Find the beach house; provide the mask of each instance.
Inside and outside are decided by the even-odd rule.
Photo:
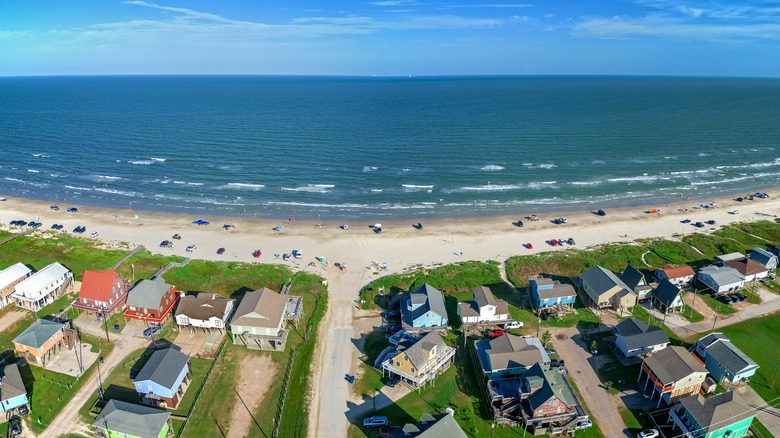
[[[756,372],[759,367],[755,362],[730,342],[728,338],[721,333],[712,333],[705,336],[698,341],[693,350],[696,355],[704,361],[705,367],[716,382],[722,384],[730,386],[735,385],[741,385],[747,383]]]
[[[668,280],[664,279],[657,285],[653,294],[652,301],[655,307],[661,312],[665,314],[670,312],[681,311],[684,307],[684,303],[681,290],[674,284]]]
[[[72,306],[77,309],[86,311],[90,313],[112,314],[122,312],[126,303],[129,288],[125,281],[112,269],[105,271],[96,271],[86,270],[84,273],[78,297]]]
[[[133,404],[122,401],[110,399],[92,424],[101,436],[109,438],[163,438],[174,435],[170,419],[170,412],[146,406]]]
[[[700,395],[694,395],[681,399],[679,404],[673,407],[669,412],[668,421],[672,422],[671,436],[706,438],[738,438],[746,436],[757,410],[743,401],[735,391],[729,391],[721,394],[705,398]]]
[[[20,357],[25,358],[28,363],[44,366],[52,359],[63,345],[65,336],[66,324],[46,319],[39,319],[14,339],[13,342],[16,352]]]
[[[140,371],[133,379],[133,383],[137,392],[141,395],[143,403],[158,407],[176,409],[190,382],[189,365],[189,356],[173,348],[168,348],[154,351]]]
[[[497,338],[481,340],[476,343],[477,355],[485,378],[489,380],[507,378],[521,375],[534,365],[538,363],[547,368],[550,364],[550,359],[544,347],[539,339],[535,337],[522,337],[509,334],[505,334]]]
[[[645,358],[642,364],[637,381],[644,392],[651,391],[650,400],[659,395],[658,408],[662,402],[672,404],[683,397],[699,393],[701,386],[707,376],[707,371],[700,361],[683,347],[677,346],[669,346]]]
[[[131,289],[128,293],[126,304],[127,308],[124,313],[125,318],[138,320],[150,323],[161,324],[164,320],[171,312],[177,302],[178,296],[176,292],[175,286],[168,284],[160,277],[153,280],[142,280]]]
[[[15,286],[31,276],[32,270],[22,263],[17,263],[0,271],[0,308],[2,308],[13,301],[11,296],[15,291]]]
[[[383,376],[385,372],[396,376],[415,388],[423,385],[448,369],[453,360],[456,349],[447,345],[437,331],[430,331],[414,343],[401,342],[397,345],[397,354],[382,362]]]
[[[446,329],[448,321],[444,299],[442,292],[435,288],[427,284],[423,285],[405,294],[401,298],[401,308],[402,325],[403,329],[409,332],[421,331],[433,329]]]
[[[745,277],[737,270],[729,266],[723,266],[712,265],[699,269],[696,276],[697,280],[705,287],[711,290],[712,294],[717,294],[739,290],[744,287],[745,281]]]
[[[26,389],[17,364],[11,363],[0,367],[0,411],[8,418],[16,413],[21,408],[28,411],[30,407]]]
[[[421,416],[420,422],[415,424],[408,423],[401,427],[393,426],[381,428],[379,434],[380,438],[468,438],[463,430],[451,414],[447,413],[432,415],[426,413]]]
[[[258,290],[246,293],[237,308],[230,324],[230,332],[234,344],[240,344],[252,349],[276,351],[284,351],[288,332],[284,326],[288,297],[268,288]]]
[[[507,323],[510,319],[507,302],[503,300],[494,298],[493,294],[489,287],[483,286],[477,286],[472,290],[473,300],[468,302],[461,302],[458,306],[458,313],[463,324]]]
[[[34,273],[19,283],[15,285],[15,290],[12,295],[18,306],[33,311],[39,310],[51,303],[64,291],[71,287],[73,282],[73,276],[70,270],[69,270],[59,263],[55,262]]]
[[[234,300],[228,298],[224,298],[212,293],[202,293],[195,295],[187,295],[181,297],[174,314],[176,322],[180,327],[195,328],[202,328],[207,331],[214,329],[223,332],[227,326],[229,318],[233,310]]]
[[[612,272],[600,266],[593,266],[581,274],[579,280],[587,302],[591,306],[601,309],[608,308],[622,312],[631,308],[636,304],[638,298],[631,288]]]
[[[668,280],[679,288],[684,289],[689,287],[695,275],[693,269],[687,265],[677,266],[670,264],[666,264],[660,269],[654,271],[654,276],[657,281]]]
[[[669,345],[670,341],[662,328],[658,327],[650,327],[642,321],[634,318],[628,318],[615,326],[612,331],[615,336],[615,344],[622,355],[628,358],[659,351],[665,348]]]
[[[619,277],[622,282],[637,294],[637,299],[639,302],[643,302],[651,298],[654,287],[655,288],[656,284],[646,282],[644,274],[629,264],[621,274]]]
[[[746,257],[741,257],[741,258],[725,261],[724,265],[731,267],[738,271],[744,278],[746,283],[762,279],[767,277],[769,272],[767,268],[753,259]]]
[[[551,278],[541,276],[529,277],[529,290],[531,298],[531,305],[537,309],[544,309],[556,306],[573,306],[576,299],[576,292],[570,284],[562,284],[558,281]]]
[[[768,251],[761,248],[756,248],[749,254],[749,258],[765,267],[769,272],[773,272],[777,269],[778,263],[778,257],[774,254]]]

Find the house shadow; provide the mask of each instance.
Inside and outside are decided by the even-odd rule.
[[[234,299],[237,301],[240,301],[248,291],[249,292],[256,290],[245,286],[240,287],[242,288],[237,289],[230,294],[229,298]]]
[[[385,331],[380,327],[374,327],[373,331],[366,333],[361,333],[360,337],[351,339],[351,342],[356,349],[361,353],[361,359],[366,365],[373,366],[374,362],[384,349],[391,346],[385,335]]]
[[[135,378],[146,364],[151,356],[155,351],[167,348],[179,348],[166,339],[161,339],[153,341],[149,344],[141,355],[131,368],[129,376],[131,380]]]
[[[405,291],[399,287],[395,286],[391,286],[388,291],[386,290],[384,294],[378,294],[374,296],[373,302],[383,310],[394,310],[395,307],[399,307],[400,303],[396,297]]]
[[[351,423],[362,429],[362,425],[363,419],[372,416],[385,416],[389,419],[391,426],[402,426],[408,423],[418,423],[420,418],[416,419],[383,393],[380,391],[372,396],[363,393],[361,403],[355,403],[351,401],[347,401],[347,410],[345,414],[347,420]]]

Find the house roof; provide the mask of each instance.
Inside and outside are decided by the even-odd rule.
[[[225,316],[227,307],[232,304],[234,300],[226,298],[210,293],[200,293],[196,295],[188,295],[180,298],[175,312],[175,316],[184,315],[191,319],[205,321],[215,317],[221,319]]]
[[[168,284],[160,277],[153,280],[142,280],[129,291],[126,305],[130,307],[137,307],[151,309],[159,308],[162,298],[168,290],[174,286]]]
[[[529,282],[534,282],[539,286],[552,285],[554,284],[554,280],[552,278],[540,276],[530,277],[529,278]]]
[[[761,248],[755,248],[749,255],[750,259],[755,261],[766,267],[772,259],[777,259],[777,256],[768,251]],[[0,282],[0,286],[2,286],[2,282]]]
[[[643,347],[667,344],[670,342],[668,337],[662,329],[658,327],[650,327],[642,321],[634,318],[628,318],[617,325],[614,330],[616,335],[623,337],[629,350],[635,350]]]
[[[727,337],[721,333],[710,333],[699,340],[698,342],[702,344],[705,348],[720,339],[727,339]]]
[[[744,254],[743,254],[739,252],[731,252],[733,253],[723,254],[725,255],[716,256],[715,259],[724,262],[737,259],[744,257]]]
[[[13,340],[14,344],[20,344],[40,350],[42,346],[58,332],[62,330],[65,326],[64,324],[45,319],[39,319]]]
[[[710,277],[717,285],[725,285],[743,282],[745,279],[743,275],[735,269],[729,266],[721,266],[711,265],[700,269],[699,270],[699,275],[704,274]]]
[[[437,349],[437,354],[441,353],[443,349],[447,347],[440,335],[435,331],[431,331],[403,351],[409,358],[412,363],[418,370],[424,368],[430,360],[426,351],[430,351],[435,346]]]
[[[583,282],[588,284],[598,295],[602,294],[617,286],[628,291],[632,291],[632,288],[628,287],[621,279],[612,272],[598,265],[590,268],[581,274],[580,277]]]
[[[629,264],[620,276],[620,280],[622,280],[624,284],[628,286],[630,290],[634,290],[641,283],[644,278],[643,274],[635,268]]]
[[[93,426],[99,429],[105,429],[119,433],[142,438],[157,438],[170,417],[170,412],[146,406],[132,404],[112,399],[107,404],[103,409],[94,422]]]
[[[712,342],[706,347],[706,351],[721,365],[727,370],[733,374],[737,374],[749,368],[758,368],[757,364],[730,342],[727,338],[723,337]]]
[[[693,276],[694,272],[692,268],[687,265],[677,266],[669,264],[665,264],[662,268],[662,270],[669,279],[681,278],[682,277]]]
[[[21,294],[27,296],[31,296],[44,288],[59,278],[71,272],[65,267],[59,263],[55,262],[38,271],[20,283],[16,285],[15,289],[17,294]]]
[[[654,292],[654,298],[663,304],[668,307],[670,306],[681,292],[679,288],[666,279],[664,279],[659,283]]]
[[[27,394],[17,363],[5,365],[0,371],[0,401],[8,400],[21,395],[25,395]]]
[[[111,299],[112,289],[117,282],[121,282],[121,279],[113,268],[106,271],[94,271],[86,270],[84,273],[79,294],[79,298],[84,298],[98,301],[107,302]]]
[[[644,362],[663,383],[666,384],[678,381],[694,373],[702,373],[706,374],[706,370],[702,364],[694,358],[694,356],[683,347],[679,346],[670,346],[653,354],[652,356],[645,358]]]
[[[133,381],[137,382],[149,380],[165,388],[172,389],[182,370],[187,364],[190,358],[189,356],[173,348],[167,348],[154,352]]]
[[[246,293],[239,304],[232,321],[232,326],[242,326],[264,328],[275,328],[280,326],[285,312],[288,297],[268,288],[258,290]]]
[[[404,319],[403,320],[404,324],[410,325],[421,316],[431,311],[441,316],[446,318],[447,315],[442,292],[426,283],[408,293],[405,299],[410,300],[412,304],[420,306],[409,313],[402,307]]]
[[[33,271],[24,264],[20,262],[3,269],[0,273],[0,290],[6,287],[17,280],[26,276]]]
[[[741,398],[735,391],[730,391],[721,394],[705,398],[700,395],[686,397],[680,400],[681,405],[687,410],[700,426],[706,434],[712,430],[721,429],[754,416],[754,410],[748,407]]]
[[[534,337],[521,337],[510,334],[506,334],[496,338],[489,340],[478,341],[482,345],[477,349],[485,352],[480,356],[480,361],[484,370],[489,371],[499,370],[524,366],[529,367],[536,363],[549,363],[550,359],[541,343],[539,339]]]
[[[576,293],[572,285],[568,284],[561,284],[556,281],[551,289],[547,289],[537,290],[537,293],[540,299],[546,299],[562,297],[575,296]]]
[[[463,302],[459,303],[460,311],[462,317],[476,317],[480,316],[479,309],[474,301],[469,301],[467,302]]]
[[[727,265],[735,269],[741,274],[745,276],[755,275],[761,273],[768,272],[765,266],[750,258],[744,257],[738,259],[730,260],[723,262]]]
[[[496,306],[496,301],[490,288],[485,286],[478,286],[473,289],[473,293],[474,299],[480,308],[485,306],[490,305]]]
[[[558,398],[567,405],[572,407],[577,405],[576,398],[567,385],[563,376],[558,372],[549,370],[544,372],[541,365],[537,363],[524,373],[522,378],[526,380],[532,388],[540,384],[542,385],[527,398],[531,410],[535,410],[554,396]],[[534,384],[530,384],[533,380]]]
[[[467,436],[454,418],[448,414],[440,414],[433,417],[433,421],[427,420],[424,424],[419,422],[417,426],[420,431],[419,435],[416,435],[417,438],[466,438]]]

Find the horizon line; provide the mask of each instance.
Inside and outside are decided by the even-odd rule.
[[[780,79],[780,75],[776,76],[763,76],[737,75],[733,76],[723,75],[679,74],[399,74],[395,75],[359,74],[287,74],[243,73],[111,73],[109,74],[43,74],[9,75],[0,74],[0,79],[9,78],[67,78],[90,77],[247,77],[302,78],[358,78],[369,79],[374,78],[383,79],[452,78],[592,78],[682,78],[693,79],[697,78],[708,79],[768,79],[773,80]]]

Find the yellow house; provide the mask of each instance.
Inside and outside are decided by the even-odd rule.
[[[593,266],[580,275],[580,285],[587,299],[593,307],[600,308],[611,308],[621,312],[629,309],[636,305],[638,297],[636,293],[612,272],[600,266]]]
[[[439,334],[434,331],[427,334],[411,345],[400,343],[396,354],[382,363],[383,370],[395,375],[404,380],[413,386],[419,386],[432,379],[447,369],[452,362],[455,352],[455,348],[447,346]]]

